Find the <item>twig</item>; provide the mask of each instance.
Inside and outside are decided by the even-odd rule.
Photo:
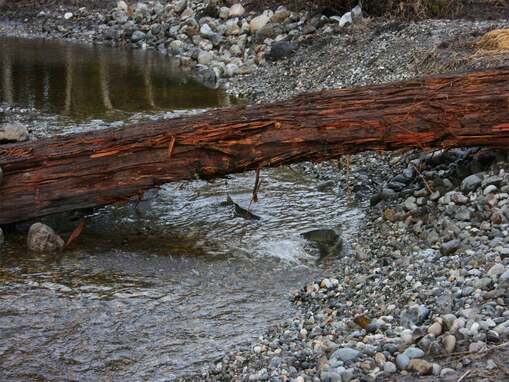
[[[64,248],[67,248],[73,241],[79,237],[85,225],[86,221],[87,220],[83,217],[82,217],[77,227],[73,230],[64,246]]]
[[[458,382],[462,382],[472,371],[473,370],[469,370],[463,374],[457,381]]]
[[[255,183],[254,188],[252,194],[252,202],[257,203],[258,201],[258,193],[260,186],[261,183],[260,178],[260,169],[259,167],[256,171]]]
[[[425,187],[431,195],[433,192],[433,191],[431,187],[425,178],[419,170],[413,163],[412,165],[414,169],[422,180],[425,186]]]
[[[476,354],[476,353],[482,356],[486,355],[492,351],[502,348],[503,348],[509,345],[509,341],[504,343],[500,344],[486,349],[478,352],[474,351],[469,351],[459,352],[448,354],[438,355],[437,358],[444,358],[461,356],[468,355]]]

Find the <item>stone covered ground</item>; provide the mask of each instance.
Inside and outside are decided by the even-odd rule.
[[[326,164],[300,166],[317,177],[317,187],[328,184],[364,207],[367,214],[356,240],[347,244],[335,273],[304,286],[291,297],[296,307],[294,316],[274,328],[245,348],[235,349],[200,374],[185,380],[236,381],[504,381],[509,380],[509,152],[473,148],[423,152],[419,150],[402,153],[365,153]],[[267,12],[251,13],[237,6],[218,5],[209,10],[202,1],[177,1],[170,4],[152,2],[128,8],[123,2],[106,9],[55,7],[20,12],[10,9],[9,20],[0,26],[4,33],[35,35],[155,49],[178,58],[182,65],[209,83],[256,103],[280,100],[305,91],[387,82],[454,70],[470,70],[508,64],[509,51],[479,45],[479,39],[491,30],[509,27],[508,19],[482,20],[426,20],[415,22],[374,18],[354,12],[351,21],[343,15],[329,17],[305,12],[295,13],[279,7]],[[339,184],[329,184],[339,176]]]

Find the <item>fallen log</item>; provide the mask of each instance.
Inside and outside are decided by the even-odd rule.
[[[199,115],[157,122],[62,136],[25,143],[0,146],[0,165],[4,172],[4,179],[0,187],[0,225],[60,212],[105,205],[125,200],[163,183],[199,178],[213,178],[228,174],[304,161],[321,161],[369,150],[389,150],[417,148],[446,148],[466,146],[507,147],[509,142],[509,67],[465,74],[453,74],[383,85],[323,91],[304,95],[279,103],[214,110]]]

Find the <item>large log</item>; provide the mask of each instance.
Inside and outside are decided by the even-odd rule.
[[[19,144],[0,146],[0,165],[4,171],[4,180],[0,187],[0,224],[16,222],[59,212],[104,205],[127,199],[146,190],[164,183],[189,179],[218,177],[227,174],[309,160],[320,161],[369,150],[392,150],[404,148],[446,148],[464,146],[508,147],[509,139],[509,68],[449,75],[384,85],[324,91],[304,95],[279,103],[216,110],[194,116],[168,120],[161,122],[68,135]]]

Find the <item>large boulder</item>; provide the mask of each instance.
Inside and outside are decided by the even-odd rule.
[[[0,126],[0,143],[4,143],[19,142],[25,141],[29,139],[29,134],[27,128],[23,124],[16,122],[11,123],[7,123]]]
[[[52,228],[39,222],[35,223],[30,227],[28,235],[27,244],[29,249],[36,252],[53,252],[58,251],[63,249],[65,244],[64,240],[59,236],[58,236]]]

